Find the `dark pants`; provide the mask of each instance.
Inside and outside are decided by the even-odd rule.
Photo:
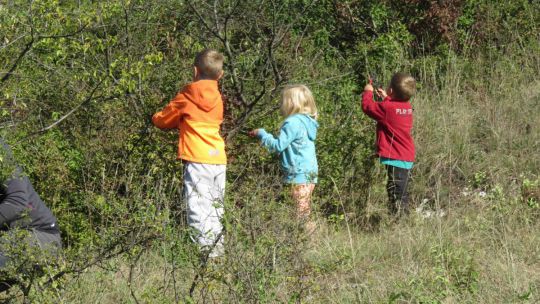
[[[388,177],[387,186],[387,191],[389,199],[388,204],[389,209],[391,214],[397,215],[401,215],[408,214],[408,190],[407,192],[409,178],[409,174],[410,170],[396,167],[388,165],[386,165],[387,173]]]
[[[47,258],[53,259],[61,248],[62,247],[60,235],[59,233],[50,233],[37,230],[31,229],[28,236],[24,241],[30,246],[35,248],[39,248],[39,251],[43,253]],[[0,239],[0,271],[10,262],[17,262],[15,257],[11,257],[1,250],[2,245],[1,244],[6,241],[10,241],[8,236],[8,240]],[[0,278],[0,292],[8,290],[13,285],[17,283],[15,280],[7,278],[1,277]],[[24,248],[25,244],[21,246]],[[0,273],[0,276],[4,275]]]

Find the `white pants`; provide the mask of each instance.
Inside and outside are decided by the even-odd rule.
[[[187,218],[189,226],[195,231],[194,239],[200,246],[212,246],[222,231],[221,219],[223,215],[223,211],[226,176],[226,165],[201,164],[199,163],[186,162],[184,165],[184,194],[187,205]],[[222,244],[223,236],[221,236],[217,246],[219,248]]]

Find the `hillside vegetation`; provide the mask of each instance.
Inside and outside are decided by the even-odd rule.
[[[63,258],[38,274],[29,270],[18,273],[24,285],[0,296],[0,301],[51,303],[528,303],[540,303],[540,75],[539,1],[431,0],[374,1],[370,0],[204,1],[67,1],[39,0],[33,1],[6,1],[0,4],[0,136],[9,142],[44,201],[58,217],[64,243]],[[228,158],[225,227],[225,256],[201,266],[197,251],[187,236],[182,191],[182,164],[175,160],[177,132],[163,132],[153,127],[150,118],[192,77],[193,56],[204,48],[216,48],[226,56],[225,76],[220,85],[226,107],[222,135],[226,138]],[[254,126],[277,132],[281,121],[277,109],[282,86],[300,82],[312,88],[320,114],[317,147],[320,175],[313,202],[319,228],[307,236],[296,223],[281,180],[278,160],[243,133]],[[410,193],[414,210],[409,217],[398,222],[386,214],[385,170],[373,156],[375,125],[360,109],[360,94],[369,74],[384,85],[395,71],[409,72],[417,79],[418,93],[413,99],[417,156]]]

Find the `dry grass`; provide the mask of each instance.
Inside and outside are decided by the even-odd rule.
[[[325,303],[380,303],[384,302],[407,303],[429,302],[436,303],[534,303],[540,301],[540,243],[538,213],[534,222],[525,220],[526,207],[515,205],[504,211],[494,209],[492,200],[473,198],[462,201],[471,205],[450,213],[447,217],[426,219],[414,214],[409,219],[389,226],[376,233],[369,233],[353,228],[349,233],[342,228],[320,222],[319,228],[296,262],[280,261],[281,257],[276,255],[278,265],[298,265],[300,260],[304,269],[302,302]],[[215,261],[210,265],[204,282],[200,284],[193,301],[198,303],[209,302],[285,302],[295,299],[297,277],[288,269],[275,268],[274,276],[267,273],[267,280],[276,279],[272,285],[253,275],[259,285],[268,289],[256,291],[259,298],[250,298],[245,291],[252,282],[237,272],[253,267],[263,273],[265,267],[263,255],[243,253],[241,261],[232,257]],[[173,282],[171,261],[163,258],[163,252],[157,249],[145,254],[135,266],[132,287],[140,303],[175,303],[175,294],[181,302],[188,301],[188,290],[194,275],[195,268],[187,263],[175,266],[176,288]],[[92,269],[79,277],[68,280],[62,299],[67,303],[134,303],[129,287],[129,266],[123,259],[112,270]],[[534,213],[527,218],[533,220]]]

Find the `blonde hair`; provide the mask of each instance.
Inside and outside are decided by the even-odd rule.
[[[198,53],[195,58],[194,63],[198,70],[202,79],[208,79],[217,80],[221,75],[223,67],[224,56],[220,53],[214,50],[207,49]]]
[[[304,85],[289,85],[284,88],[282,92],[280,110],[281,114],[285,117],[298,113],[310,115],[316,119],[318,114],[316,105],[311,91]]]
[[[393,92],[393,97],[399,100],[408,100],[415,94],[416,88],[416,84],[415,79],[411,76],[407,74],[403,73],[397,73],[393,75],[393,76],[390,82],[390,86]]]

